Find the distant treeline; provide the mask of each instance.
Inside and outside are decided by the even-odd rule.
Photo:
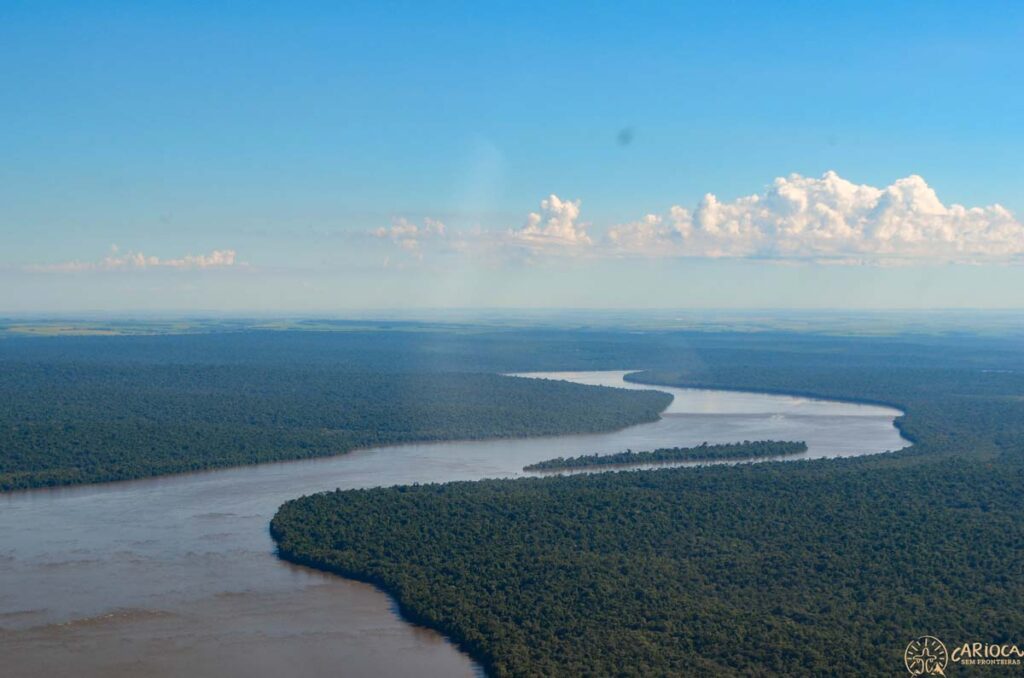
[[[331,371],[408,373],[415,372],[464,372],[487,373],[550,370],[619,370],[632,367],[673,371],[703,372],[711,365],[744,368],[753,359],[762,367],[808,369],[902,369],[933,365],[939,355],[947,368],[988,366],[998,369],[1024,369],[1021,337],[903,335],[894,337],[857,337],[776,331],[754,332],[702,331],[652,331],[638,332],[590,327],[554,328],[494,327],[464,324],[376,323],[377,329],[367,329],[366,323],[331,321],[339,331],[233,331],[231,324],[215,323],[224,330],[201,334],[148,336],[0,337],[0,367],[5,362],[126,365],[280,365],[325,367]],[[770,354],[770,361],[757,360],[758,354]]]
[[[697,462],[751,459],[799,454],[807,451],[806,442],[795,442],[764,440],[710,445],[706,442],[697,447],[683,447],[661,448],[650,451],[633,452],[630,448],[623,452],[606,455],[591,454],[567,458],[560,457],[524,466],[523,471],[541,471],[564,470],[600,466],[614,466],[687,461]]]

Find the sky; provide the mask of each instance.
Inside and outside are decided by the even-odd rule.
[[[0,312],[189,311],[339,313],[358,308],[1023,308],[1024,296],[1024,4],[1018,2],[550,3],[7,2],[0,10]]]

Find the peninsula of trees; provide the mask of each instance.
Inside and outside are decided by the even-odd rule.
[[[418,441],[537,436],[608,431],[655,420],[672,399],[663,392],[593,387],[559,381],[460,373],[365,373],[320,366],[258,363],[209,365],[191,364],[145,364],[115,359],[99,361],[80,359],[36,362],[0,360],[0,491],[37,487],[119,480],[271,461],[334,455],[360,448]]]
[[[710,445],[706,442],[694,447],[661,448],[649,451],[635,452],[629,449],[623,452],[606,455],[592,454],[566,458],[560,457],[531,464],[524,467],[523,471],[554,471],[606,466],[626,466],[678,462],[739,461],[799,454],[807,451],[807,443],[801,442],[762,440]]]

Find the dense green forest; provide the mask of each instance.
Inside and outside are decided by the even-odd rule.
[[[833,368],[812,359],[807,364],[778,367],[768,346],[729,362],[704,360],[695,368],[638,373],[632,379],[653,383],[790,392],[896,405],[907,413],[897,423],[915,445],[903,451],[858,458],[641,471],[420,486],[320,494],[285,504],[271,526],[283,557],[373,582],[391,592],[408,617],[448,633],[496,675],[891,675],[902,671],[902,651],[910,639],[928,633],[951,642],[1020,642],[1024,627],[1024,374],[1017,367],[995,368],[985,352],[949,361],[942,353],[901,366],[852,367],[861,357],[839,356]]]
[[[566,458],[562,457],[541,461],[524,467],[523,471],[543,471],[568,470],[591,467],[632,465],[691,461],[696,462],[738,460],[748,460],[799,454],[807,451],[806,442],[765,441],[745,441],[737,443],[707,445],[707,442],[695,447],[677,447],[635,452],[629,449],[623,452],[604,455],[592,454]]]
[[[0,490],[112,480],[260,462],[337,454],[361,447],[412,441],[530,436],[613,430],[657,418],[672,398],[660,392],[589,387],[562,382],[473,374],[372,374],[282,365],[133,365],[80,362],[23,363],[5,362],[0,373]]]
[[[363,445],[438,438],[534,434],[606,429],[656,417],[668,397],[482,374],[522,370],[647,368],[630,378],[651,383],[784,392],[895,405],[907,413],[896,422],[915,446],[897,453],[792,464],[766,463],[399,488],[323,494],[288,503],[273,521],[273,532],[286,558],[375,582],[393,593],[407,616],[449,633],[497,675],[886,674],[900,671],[905,642],[926,632],[951,641],[1019,642],[1024,633],[1024,348],[1021,337],[932,336],[850,337],[786,333],[642,332],[416,327],[369,332],[246,332],[183,336],[0,338],[0,475],[4,488],[118,478],[337,452]]]
[[[621,369],[625,366],[642,366],[661,371],[686,369],[705,379],[708,366],[734,366],[739,373],[771,366],[776,370],[930,368],[938,355],[949,370],[1024,369],[1023,341],[1018,336],[961,337],[924,334],[871,338],[783,332],[626,331],[586,327],[537,329],[400,322],[378,324],[373,330],[358,322],[318,321],[316,327],[335,326],[336,331],[213,331],[222,326],[210,323],[210,333],[174,335],[20,337],[0,334],[0,490],[119,479],[337,453],[369,445],[448,438],[534,435],[605,430],[651,419],[665,397],[656,395],[603,395],[582,387],[505,381],[485,373],[543,370]],[[581,392],[599,399],[574,401]]]

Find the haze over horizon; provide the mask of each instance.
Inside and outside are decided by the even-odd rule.
[[[1023,6],[1011,3],[969,7],[938,3],[886,6],[884,18],[860,5],[793,3],[769,9],[752,2],[726,8],[663,6],[629,17],[585,4],[536,5],[532,11],[480,6],[470,14],[423,6],[341,7],[308,3],[300,11],[255,3],[242,14],[225,6],[129,6],[101,3],[10,4],[0,11],[1,61],[9,101],[0,111],[0,144],[6,159],[0,178],[0,313],[148,312],[329,313],[372,309],[549,308],[832,309],[1024,308],[1024,138],[1020,134]]]

